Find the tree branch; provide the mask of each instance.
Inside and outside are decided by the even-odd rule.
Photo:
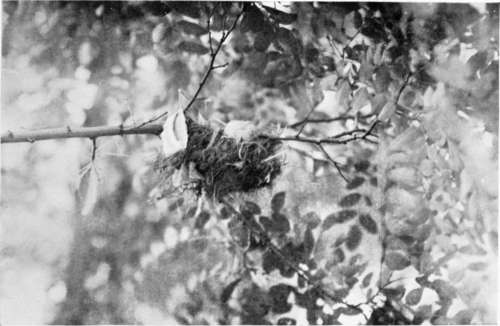
[[[265,230],[254,220],[249,220],[239,211],[224,198],[221,202],[244,223],[242,224],[252,233],[263,241],[267,249],[274,253],[280,260],[297,273],[298,277],[302,279],[310,285],[316,288],[321,294],[325,298],[337,303],[343,304],[345,306],[358,311],[364,315],[363,311],[358,306],[347,303],[340,298],[326,290],[322,285],[320,281],[312,279],[309,272],[300,267],[297,263],[287,257],[287,255],[271,241],[271,239]]]
[[[1,135],[1,143],[6,143],[33,142],[42,140],[74,138],[89,138],[94,139],[98,137],[109,136],[118,136],[136,134],[144,134],[159,135],[163,129],[162,125],[158,124],[150,124],[152,125],[126,128],[122,125],[116,126],[81,127],[77,128],[66,127],[15,132],[11,131],[7,131]]]
[[[233,21],[233,23],[230,28],[225,32],[223,32],[218,44],[214,51],[213,46],[211,32],[209,28],[209,38],[211,57],[208,68],[200,82],[198,87],[195,93],[189,102],[183,110],[184,112],[188,111],[197,99],[207,81],[212,71],[219,68],[226,66],[222,65],[215,66],[215,60],[223,45],[231,33],[236,27],[237,23],[244,12],[243,8]],[[166,111],[151,119],[140,124],[138,127],[141,127],[154,122],[164,117],[169,113]],[[210,18],[209,16],[208,26],[210,26]]]

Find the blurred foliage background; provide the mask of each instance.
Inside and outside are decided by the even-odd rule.
[[[443,193],[473,207],[466,213],[445,209],[449,212],[485,219],[487,226],[477,232],[496,236],[498,112],[498,5],[336,3],[260,3],[132,2],[98,1],[52,2],[3,1],[2,6],[2,131],[70,126],[135,124],[187,102],[197,89],[210,61],[210,36],[216,42],[244,7],[244,14],[216,59],[217,65],[193,107],[192,117],[221,124],[234,120],[249,120],[262,130],[273,130],[308,118],[325,119],[341,115],[358,117],[303,128],[306,135],[317,136],[368,126],[398,90],[411,71],[412,77],[392,118],[392,135],[402,134],[429,103],[440,105],[439,97],[446,97],[449,109],[427,115],[424,120],[434,142],[445,149],[434,157],[439,162],[439,176],[431,182],[441,185]],[[149,323],[228,323],[233,312],[220,305],[220,295],[241,268],[237,248],[230,246],[216,217],[193,220],[189,216],[198,203],[195,195],[158,196],[159,177],[152,167],[161,150],[161,140],[155,136],[136,135],[98,138],[94,161],[92,142],[87,139],[58,140],[2,146],[2,222],[0,226],[0,321],[7,323],[110,324]],[[277,186],[291,198],[321,206],[331,200],[316,193],[317,185],[342,187],[342,180],[317,149],[296,144],[288,156],[289,163]],[[355,145],[328,149],[328,153],[342,164],[347,164],[361,152]],[[487,294],[482,304],[488,322],[495,302]],[[468,116],[467,124],[455,123],[461,114]],[[440,83],[447,86],[446,95],[435,88]],[[466,182],[475,184],[477,191],[467,191]],[[432,238],[444,248],[448,239]],[[309,174],[323,179],[313,185]],[[210,15],[210,34],[205,22]],[[452,187],[450,177],[460,185]],[[449,157],[443,163],[440,155]]]

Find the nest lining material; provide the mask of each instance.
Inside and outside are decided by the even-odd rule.
[[[202,177],[200,185],[207,195],[220,200],[226,195],[236,192],[249,192],[270,184],[281,171],[282,160],[276,154],[282,142],[261,136],[256,136],[248,140],[239,140],[225,136],[222,130],[216,131],[207,126],[199,125],[190,119],[186,119],[188,130],[188,140],[186,149],[170,158],[167,164],[179,169],[183,165],[187,166],[192,162],[196,170]]]

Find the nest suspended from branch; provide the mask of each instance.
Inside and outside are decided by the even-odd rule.
[[[256,136],[248,140],[238,140],[225,136],[222,130],[216,131],[207,126],[199,125],[190,119],[186,119],[188,130],[188,140],[186,149],[182,152],[176,154],[169,158],[160,160],[157,165],[163,171],[173,168],[189,167],[191,163],[202,178],[199,186],[205,191],[207,195],[218,200],[231,193],[253,191],[270,184],[280,172],[283,161],[277,153],[281,144],[278,140],[270,139],[264,136]]]

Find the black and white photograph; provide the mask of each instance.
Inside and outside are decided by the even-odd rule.
[[[1,53],[0,325],[496,325],[498,315],[499,2],[420,2],[204,1],[2,1]]]

